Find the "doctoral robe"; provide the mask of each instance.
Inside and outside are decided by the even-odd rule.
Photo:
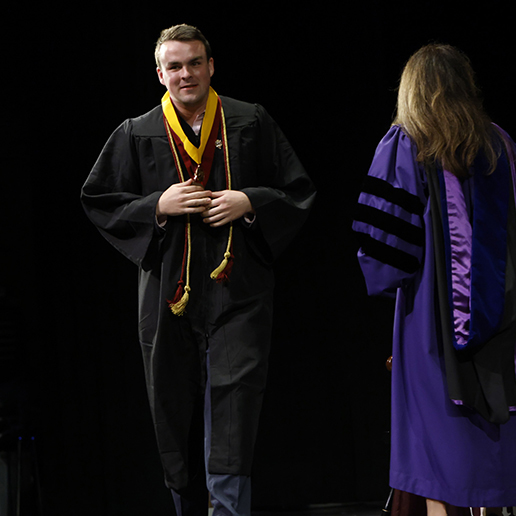
[[[461,181],[437,166],[425,167],[416,160],[417,148],[399,126],[393,126],[379,144],[361,194],[353,227],[361,244],[359,259],[369,294],[396,296],[393,344],[391,461],[390,482],[394,488],[459,506],[513,506],[516,502],[516,392],[515,367],[516,323],[516,235],[513,144],[506,134],[507,148],[499,140],[501,152],[496,169],[490,176],[483,156],[477,157],[468,178]]]
[[[249,225],[244,219],[233,221],[233,262],[229,281],[217,284],[209,275],[221,262],[228,242],[229,226],[213,228],[204,223],[200,215],[190,216],[191,236],[190,299],[184,316],[174,315],[168,306],[176,291],[185,254],[185,216],[169,217],[163,229],[155,221],[155,205],[164,190],[179,180],[164,124],[161,105],[139,118],[126,120],[111,136],[83,187],[82,200],[86,213],[105,238],[139,267],[139,334],[143,355],[150,404],[167,485],[179,491],[188,484],[188,465],[192,451],[189,443],[195,423],[194,407],[204,388],[206,352],[209,348],[211,386],[212,434],[208,469],[210,473],[249,475],[266,377],[272,319],[273,277],[272,262],[285,248],[303,224],[315,196],[313,185],[281,130],[261,106],[221,97],[226,123],[232,189],[243,191],[249,198],[256,213],[255,221]],[[216,148],[207,189],[218,192],[227,188],[222,148]]]

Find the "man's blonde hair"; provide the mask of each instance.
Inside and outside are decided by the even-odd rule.
[[[162,44],[168,41],[199,41],[203,43],[206,52],[206,56],[208,60],[212,57],[211,46],[200,30],[193,26],[185,24],[179,24],[163,30],[160,35],[156,43],[155,50],[155,59],[157,67],[161,69],[161,64],[159,60],[159,52]]]

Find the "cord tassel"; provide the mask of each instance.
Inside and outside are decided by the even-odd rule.
[[[218,281],[216,282],[227,281],[229,274],[229,269],[224,275],[223,273],[230,262],[230,260],[232,257],[230,252],[226,251],[224,254],[224,257],[221,263],[210,275],[211,279]]]
[[[177,291],[173,301],[169,303],[169,307],[173,314],[180,316],[184,315],[189,299],[189,293],[191,289],[188,285],[184,287],[184,292],[180,298],[179,297],[182,291],[182,285],[180,285]],[[175,298],[179,298],[178,302]]]
[[[228,241],[226,249],[223,260],[217,268],[210,274],[210,278],[217,281],[218,283],[227,281],[231,272],[233,258],[232,249],[233,224],[231,221],[229,229]]]

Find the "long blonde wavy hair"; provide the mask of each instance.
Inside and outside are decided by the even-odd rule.
[[[482,106],[480,92],[475,83],[474,73],[468,58],[459,50],[449,45],[431,44],[423,47],[411,56],[403,71],[398,92],[397,111],[394,123],[401,126],[415,142],[418,151],[417,161],[429,163],[436,161],[458,177],[464,178],[481,148],[491,166],[489,173],[495,169],[500,150],[498,139],[494,137],[494,127]]]

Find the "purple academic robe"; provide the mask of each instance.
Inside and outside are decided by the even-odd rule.
[[[450,263],[453,256],[462,252],[455,237],[461,237],[460,218],[449,204],[441,216],[441,204],[453,203],[453,195],[440,170],[441,183],[436,180],[438,170],[428,171],[416,160],[416,147],[399,126],[393,126],[379,144],[359,201],[354,229],[361,243],[359,259],[370,295],[390,295],[396,297],[393,343],[392,396],[392,430],[390,484],[394,488],[459,506],[516,506],[516,414],[513,410],[516,382],[514,370],[514,350],[516,342],[516,283],[514,277],[516,231],[513,182],[510,168],[503,152],[506,172],[501,184],[506,194],[505,229],[494,226],[487,229],[495,235],[499,229],[504,235],[502,251],[507,264],[491,274],[498,275],[499,301],[488,299],[482,309],[483,289],[489,292],[496,281],[489,280],[486,287],[470,287],[483,279],[483,262],[472,267],[467,258],[443,274],[438,255],[443,254]],[[501,334],[505,341],[503,375],[506,386],[499,391],[494,386],[500,376],[497,371],[480,388],[473,379],[473,401],[469,403],[467,386],[462,400],[450,392],[450,366],[446,362],[446,353],[461,364],[484,352]],[[489,307],[496,307],[495,321],[483,336],[484,340],[466,351],[446,347],[456,337],[461,342],[460,332],[472,335]],[[473,170],[473,177],[463,182],[458,193],[463,206],[473,221],[473,213],[482,203],[476,201],[474,184],[475,174],[489,185],[501,174],[497,168],[490,177]],[[462,305],[466,320],[460,321],[460,303],[455,304],[455,312],[441,306],[459,296],[463,287],[472,298]],[[475,247],[490,250],[499,239],[495,237],[492,245],[473,243],[473,254],[478,257],[481,253]],[[448,296],[439,295],[439,282],[443,283],[447,283]],[[496,399],[503,398],[499,408],[489,396],[490,389]],[[448,247],[440,241],[443,234],[450,235]],[[482,366],[469,364],[477,377]],[[480,229],[473,229],[472,239],[476,242]],[[468,310],[480,314],[474,321]],[[432,201],[432,180],[436,194]],[[470,406],[481,398],[475,410]],[[456,284],[457,276],[464,284]],[[455,331],[445,331],[455,325]]]

